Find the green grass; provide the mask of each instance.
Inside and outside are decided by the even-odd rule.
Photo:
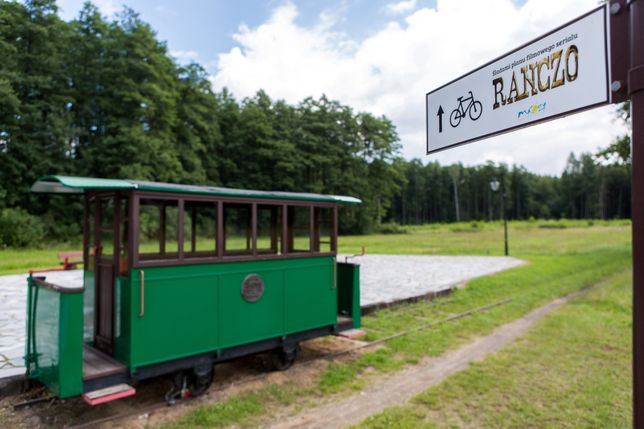
[[[487,223],[483,222],[463,222],[450,224],[433,224],[421,226],[404,227],[407,233],[403,234],[379,234],[359,236],[343,236],[339,238],[340,253],[359,253],[362,245],[367,246],[367,253],[394,254],[455,255],[501,255],[503,251],[503,241],[502,226],[500,222]],[[586,250],[610,247],[610,242],[628,240],[630,236],[630,221],[589,221],[564,220],[560,221],[518,221],[509,223],[510,253],[522,257],[537,254],[569,254],[581,249]],[[73,244],[66,243],[58,245],[49,245],[45,248],[23,249],[0,249],[0,275],[25,273],[30,269],[39,269],[59,266],[60,262],[56,256],[59,251],[82,250],[82,243]],[[141,247],[145,251],[153,252],[158,250],[158,244],[147,242]],[[239,239],[233,243],[235,248],[245,247],[245,240]],[[210,242],[199,243],[198,249],[210,249]],[[602,241],[607,234],[615,234],[607,244]],[[176,242],[168,244],[168,249],[177,249]],[[561,246],[553,246],[553,241],[558,242]]]
[[[630,334],[631,318],[630,269],[610,278],[605,286],[571,302],[544,318],[529,333],[498,353],[449,378],[442,383],[417,396],[410,405],[391,408],[362,422],[358,428],[451,428],[455,427],[524,428],[556,427],[561,428],[631,428],[631,339]]]
[[[82,244],[72,244],[67,243],[56,246],[36,249],[4,249],[0,250],[0,275],[17,274],[27,273],[29,269],[40,269],[60,266],[60,261],[57,257],[58,252],[65,251],[78,251],[82,250]]]
[[[528,261],[528,265],[472,281],[466,288],[434,301],[397,306],[363,318],[363,324],[368,333],[367,340],[374,340],[402,330],[441,320],[447,317],[508,298],[513,300],[501,306],[387,342],[383,348],[365,353],[352,361],[331,363],[313,385],[307,387],[281,386],[281,390],[289,399],[288,404],[303,407],[314,405],[322,398],[332,395],[344,395],[363,388],[372,378],[417,362],[425,356],[437,356],[478,336],[488,334],[496,327],[520,317],[555,298],[594,284],[630,268],[630,224],[623,222],[560,222],[557,227],[542,227],[543,222],[512,223],[510,231],[512,254]],[[466,231],[464,225],[446,225],[409,228],[406,234],[341,237],[341,252],[354,253],[364,243],[372,253],[433,254],[502,254],[502,229],[499,223],[477,225],[474,231]],[[263,388],[257,393],[243,393],[238,398],[247,398],[240,402],[232,398],[188,412],[177,425],[216,427],[230,425],[261,426],[261,418],[285,403],[276,400]],[[372,423],[377,427],[388,427],[386,422],[395,422],[403,428],[425,423],[426,409],[416,404],[410,408],[390,410]],[[496,410],[492,407],[480,409],[489,416],[478,418],[492,426],[503,419],[494,416]],[[586,399],[578,407],[594,407],[594,401],[602,399],[589,393],[575,395]],[[446,427],[460,427],[450,416],[437,416]],[[455,412],[470,405],[454,396],[452,406]],[[262,407],[248,407],[247,403],[253,395],[260,395]],[[559,335],[550,335],[552,344],[567,347]],[[216,419],[222,408],[229,409],[225,423]],[[628,400],[621,396],[615,399],[622,408],[629,406]],[[628,326],[620,326],[619,336],[628,336]],[[588,369],[588,377],[603,369],[597,366]],[[484,381],[468,380],[471,390]],[[619,377],[628,377],[628,371],[618,367]],[[608,330],[600,335],[615,336],[617,330]],[[600,331],[603,325],[599,323],[592,327]],[[543,423],[534,427],[554,427]],[[579,385],[580,389],[593,387],[588,385]],[[474,423],[471,427],[487,427]],[[474,410],[464,410],[474,416]],[[530,380],[525,378],[529,390]],[[479,401],[486,401],[483,394]]]
[[[472,281],[467,288],[455,291],[452,295],[436,300],[432,303],[417,303],[384,310],[363,319],[363,327],[368,333],[367,340],[374,340],[420,325],[439,321],[447,317],[509,298],[513,298],[510,302],[479,313],[387,342],[385,347],[375,352],[366,354],[348,364],[332,365],[323,373],[319,388],[325,393],[338,391],[359,386],[360,375],[368,369],[386,372],[414,363],[426,356],[437,356],[469,340],[475,336],[488,334],[497,326],[509,322],[554,299],[584,287],[590,286],[615,273],[627,269],[630,265],[628,249],[594,251],[573,256],[545,257],[533,257],[530,265]]]
[[[469,222],[470,223],[435,224],[407,228],[407,234],[379,234],[360,236],[343,236],[339,238],[340,253],[359,253],[362,245],[366,246],[367,253],[382,254],[456,255],[502,255],[504,250],[502,222],[489,223]],[[611,247],[613,243],[630,240],[630,221],[581,221],[511,221],[508,229],[510,254],[514,256],[569,254]],[[555,224],[565,226],[555,228],[542,226]],[[478,225],[474,229],[472,223]]]
[[[261,415],[273,407],[286,406],[295,403],[294,390],[276,385],[269,385],[256,392],[249,392],[240,394],[229,399],[215,404],[201,407],[183,416],[174,422],[165,424],[161,427],[165,429],[192,428],[209,428],[224,427],[249,421]]]

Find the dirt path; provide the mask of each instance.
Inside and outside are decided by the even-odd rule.
[[[369,416],[382,411],[388,407],[403,404],[416,395],[439,383],[451,375],[468,367],[470,363],[484,359],[488,354],[496,352],[515,339],[526,333],[533,324],[552,311],[574,298],[602,285],[601,283],[591,288],[582,290],[555,300],[535,310],[521,318],[495,329],[492,333],[436,358],[428,359],[393,376],[374,383],[359,393],[338,401],[325,404],[316,408],[307,410],[289,419],[268,423],[266,427],[277,429],[295,428],[320,429],[339,428],[358,423]]]

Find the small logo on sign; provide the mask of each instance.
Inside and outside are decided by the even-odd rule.
[[[241,294],[244,299],[245,300],[250,303],[257,302],[263,296],[265,288],[263,280],[258,274],[248,274],[243,281],[241,287]]]
[[[540,104],[534,104],[528,107],[527,109],[518,111],[517,116],[520,119],[545,111],[546,107],[546,102],[544,102]]]

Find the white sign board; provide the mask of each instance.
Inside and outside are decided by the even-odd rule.
[[[602,6],[561,27],[431,92],[426,95],[427,153],[432,153],[449,148],[608,103],[609,99],[608,47],[606,6]]]

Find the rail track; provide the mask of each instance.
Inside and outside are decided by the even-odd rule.
[[[383,344],[391,340],[409,335],[427,329],[464,318],[509,303],[513,298],[509,298],[498,301],[447,317],[434,322],[430,322],[369,342],[357,345],[348,349],[338,351],[334,351],[311,357],[305,360],[298,360],[297,367],[302,368],[326,360],[331,361],[339,357]],[[77,424],[70,425],[65,427],[71,429],[77,429],[93,427],[109,422],[113,422],[134,416],[142,415],[169,406],[165,399],[157,402],[149,405],[94,419]],[[209,392],[225,392],[235,387],[267,379],[272,373],[262,373],[262,374],[246,377],[240,380],[226,383],[222,385],[210,387]],[[53,397],[42,397],[28,400],[14,405],[14,410],[20,410],[46,403],[51,407]],[[190,397],[181,401],[190,401]]]

